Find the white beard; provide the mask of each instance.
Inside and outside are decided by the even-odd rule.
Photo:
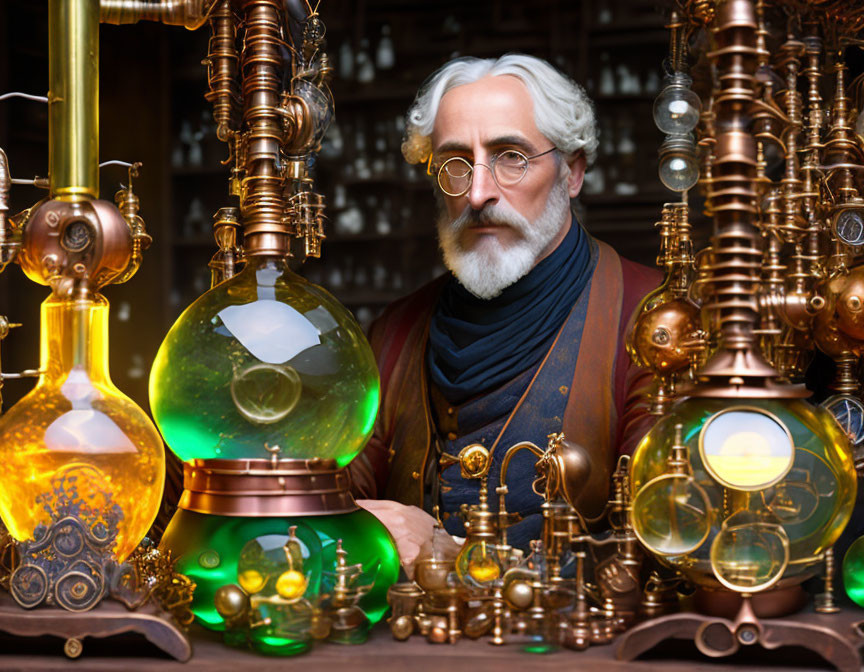
[[[534,267],[539,257],[570,218],[570,202],[566,177],[558,180],[549,193],[544,210],[532,224],[502,199],[478,212],[471,210],[470,205],[452,222],[442,206],[437,224],[439,242],[445,265],[467,290],[479,298],[490,299],[500,295],[503,290],[523,277]],[[464,249],[459,238],[466,227],[479,222],[509,226],[521,236],[516,242],[505,246],[500,243],[497,235],[479,236],[472,249]]]

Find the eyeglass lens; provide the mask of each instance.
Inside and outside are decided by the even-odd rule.
[[[453,157],[444,163],[439,173],[439,185],[445,193],[455,196],[465,194],[471,186],[474,168],[470,162],[461,157]],[[493,175],[499,186],[503,187],[514,186],[523,178],[528,166],[528,158],[518,152],[512,151],[507,151],[493,157],[491,162]]]

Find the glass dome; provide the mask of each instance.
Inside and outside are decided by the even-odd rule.
[[[730,400],[690,398],[680,402],[652,428],[635,450],[631,464],[631,481],[634,500],[634,528],[641,541],[665,563],[682,572],[696,584],[711,588],[723,587],[742,592],[762,591],[781,581],[797,582],[809,577],[821,554],[835,542],[850,518],[858,485],[847,437],[827,411],[798,400],[749,399],[730,404]],[[676,425],[681,425],[681,446],[686,462],[682,468],[673,456]]]
[[[364,446],[372,430],[379,402],[379,382],[376,362],[361,329],[349,312],[323,289],[294,274],[283,260],[256,256],[237,275],[200,296],[178,319],[159,348],[150,376],[150,397],[153,414],[166,442],[181,460],[267,458],[278,449],[279,459],[335,458],[340,467],[347,465]]]

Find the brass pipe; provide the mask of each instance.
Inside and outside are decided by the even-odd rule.
[[[99,198],[98,138],[99,0],[49,0],[49,175],[51,196],[57,198]]]
[[[279,110],[281,81],[284,64],[279,47],[281,43],[281,3],[274,0],[250,0],[244,6],[246,32],[241,62],[243,87],[243,119],[248,130],[245,140],[245,176],[243,180],[241,211],[244,224],[245,248],[248,256],[290,256],[290,232],[283,220],[284,202],[279,164],[279,156],[283,138],[282,116]]]
[[[99,0],[101,22],[115,25],[132,24],[144,20],[159,22],[168,25],[174,25],[183,26],[190,30],[194,30],[202,26],[207,20],[210,9],[215,4],[215,0],[137,0]]]

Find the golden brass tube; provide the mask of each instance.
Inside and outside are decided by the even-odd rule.
[[[210,8],[214,5],[214,0],[130,0],[100,0],[100,22],[116,25],[129,24],[144,20],[159,22],[169,25],[180,25],[192,30],[199,28],[206,22]]]
[[[98,154],[98,118],[99,6],[98,0],[49,0],[49,160],[50,192],[53,198],[97,198],[99,190]]]

